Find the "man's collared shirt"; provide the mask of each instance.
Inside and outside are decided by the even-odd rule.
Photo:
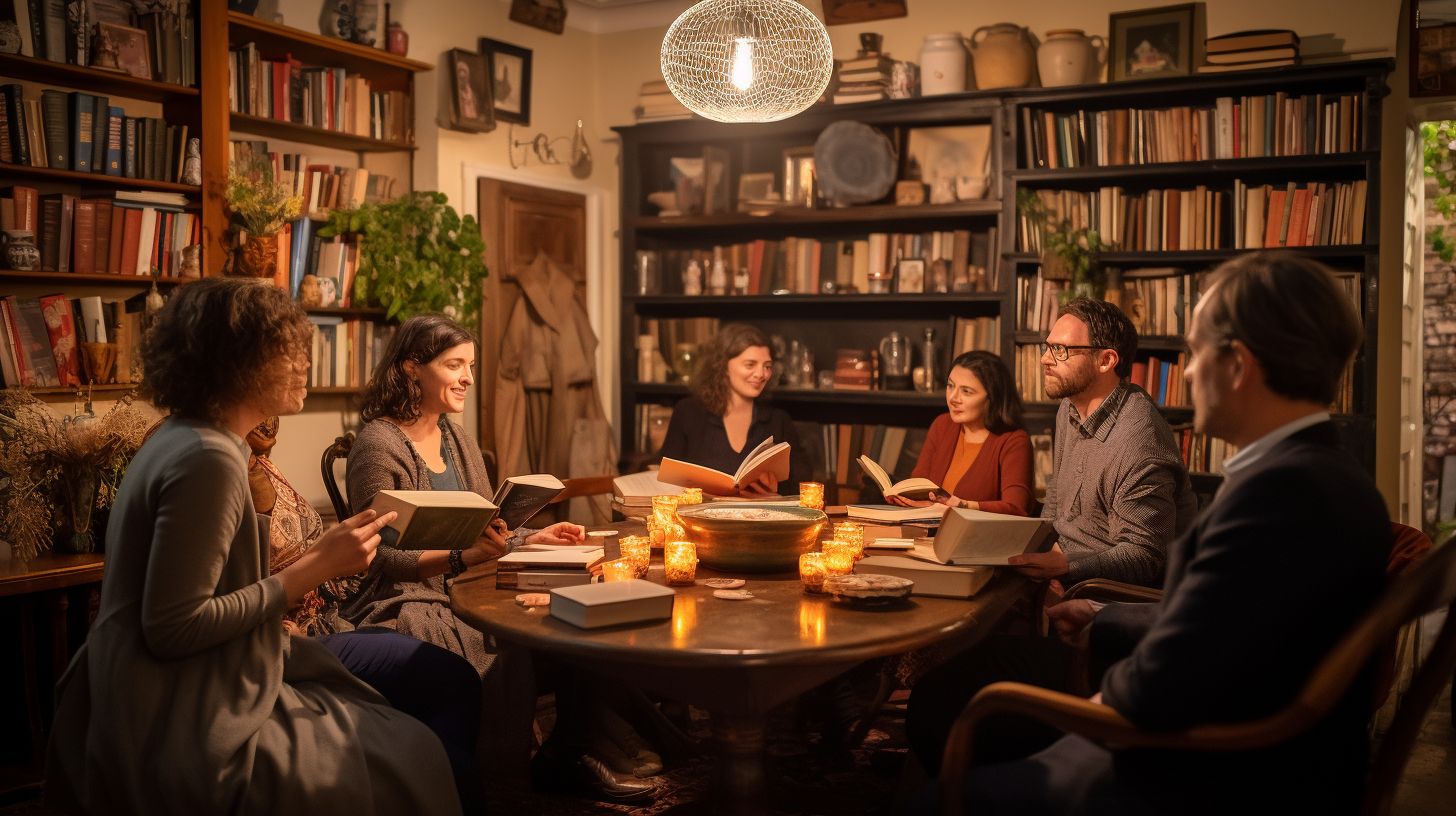
[[[1085,436],[1095,438],[1100,442],[1105,442],[1130,391],[1128,380],[1123,380],[1090,414],[1086,420],[1082,421],[1076,406],[1069,401],[1068,419],[1070,424]]]
[[[1320,411],[1285,424],[1265,434],[1241,449],[1222,464],[1226,478],[1233,478],[1252,465],[1276,445],[1291,436],[1307,428],[1320,423],[1330,421],[1331,417],[1328,412]]]

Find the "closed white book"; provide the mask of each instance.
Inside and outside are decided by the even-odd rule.
[[[533,569],[577,570],[585,572],[604,557],[604,549],[599,547],[594,548],[570,546],[539,548],[531,547],[518,549],[502,556],[497,561],[497,569],[501,571]]]
[[[942,564],[990,566],[1006,564],[1010,556],[1043,551],[1050,548],[1054,533],[1052,523],[1041,519],[955,508],[946,513],[930,546],[918,546],[910,552],[912,556]]]
[[[937,597],[960,598],[970,598],[990,580],[994,573],[993,568],[984,566],[961,566],[936,564],[901,556],[887,555],[872,555],[864,558],[854,565],[854,572],[858,574],[883,574],[905,578],[914,582],[912,594]]]
[[[534,590],[542,591],[554,588],[589,584],[592,580],[591,572],[571,570],[523,570],[498,572],[496,576],[496,589]]]
[[[587,629],[671,618],[675,593],[671,588],[639,579],[628,580],[551,589],[550,615],[577,627]]]
[[[483,497],[471,491],[415,490],[381,490],[369,506],[381,515],[394,510],[399,516],[387,525],[399,532],[399,538],[395,546],[402,550],[445,549],[466,549],[472,546],[496,514],[496,506]]]

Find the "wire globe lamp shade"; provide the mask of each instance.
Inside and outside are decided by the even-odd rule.
[[[831,44],[825,27],[810,10],[792,0],[703,0],[684,12],[670,27],[661,47],[661,67],[670,92],[690,110],[709,119],[722,122],[767,122],[781,120],[803,111],[819,99],[832,76],[834,63]]]

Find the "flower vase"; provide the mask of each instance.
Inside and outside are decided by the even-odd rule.
[[[89,467],[79,472],[64,472],[61,481],[66,493],[66,503],[70,513],[70,535],[57,541],[55,548],[56,552],[73,553],[88,553],[94,551],[94,543],[91,531],[92,512],[95,502],[97,487],[97,472]]]
[[[277,266],[277,241],[275,236],[250,236],[242,246],[238,248],[235,257],[236,274],[245,277],[273,279]]]

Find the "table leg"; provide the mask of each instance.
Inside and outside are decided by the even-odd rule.
[[[713,784],[712,812],[725,816],[735,816],[766,813],[767,778],[764,760],[765,755],[767,722],[764,714],[730,714],[720,711],[711,712],[711,725],[717,756],[713,771]]]

